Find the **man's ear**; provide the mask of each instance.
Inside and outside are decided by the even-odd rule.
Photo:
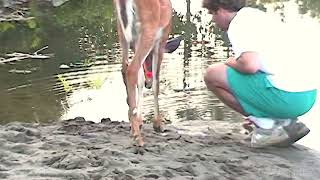
[[[220,7],[220,9],[219,7],[216,13],[223,14],[229,13],[229,11],[225,9]]]

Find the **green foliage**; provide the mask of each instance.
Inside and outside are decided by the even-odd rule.
[[[0,32],[4,32],[8,31],[12,29],[15,29],[16,25],[15,27],[14,23],[6,22],[0,22]]]
[[[105,78],[101,76],[96,76],[92,78],[91,77],[88,83],[90,87],[96,89],[100,89],[104,82]]]
[[[84,61],[83,65],[89,67],[87,66],[91,66],[93,64],[93,60],[90,58],[86,58]]]
[[[320,17],[320,1],[318,0],[295,0],[295,1],[299,6],[299,11],[301,14],[305,14],[309,12],[312,17]],[[264,7],[263,7],[265,4],[276,3],[288,2],[289,0],[251,0],[247,0],[247,3],[252,6],[257,7],[261,9],[264,9]]]
[[[41,48],[43,42],[52,47],[65,47],[70,49],[57,48],[56,55],[59,56],[60,52],[65,55],[64,51],[75,52],[75,54],[70,53],[70,55],[74,56],[79,53],[80,49],[76,50],[78,46],[79,40],[88,36],[95,41],[87,42],[87,47],[93,47],[102,49],[105,48],[111,48],[114,43],[117,42],[116,26],[114,17],[112,0],[71,0],[59,7],[52,7],[36,1],[31,1],[30,5],[30,16],[35,17],[36,18],[23,22],[10,22],[0,23],[0,32],[6,32],[0,34],[0,42],[2,42],[2,47],[0,47],[0,52],[6,52],[7,47],[19,51],[31,51],[34,49]],[[96,50],[89,50],[90,53]],[[60,45],[56,45],[56,43],[60,43]],[[14,40],[19,38],[19,41]],[[85,51],[85,56],[87,56]]]
[[[36,36],[34,36],[32,41],[31,46],[32,48],[36,48],[39,47],[42,41],[40,37]]]
[[[311,16],[314,17],[318,17],[319,19],[320,15],[320,1],[318,0],[297,0],[295,1],[299,4],[300,12],[300,13],[304,14],[310,12]]]
[[[35,29],[37,27],[37,23],[36,20],[32,19],[31,19],[27,21],[26,20],[27,26],[31,29]]]
[[[63,27],[71,27],[88,26],[91,28],[96,29],[108,24],[113,17],[113,9],[112,0],[94,0],[96,1],[88,0],[73,0],[63,6],[57,8],[53,11],[54,13],[53,19],[54,19],[56,23]]]
[[[68,81],[61,75],[57,75],[58,80],[62,83],[63,86],[66,93],[68,93],[72,91],[72,87]]]

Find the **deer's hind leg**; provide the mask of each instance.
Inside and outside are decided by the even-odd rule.
[[[163,59],[165,48],[167,41],[171,28],[171,23],[170,23],[162,30],[161,37],[157,42],[155,46],[155,48],[153,56],[153,70],[154,68],[153,75],[153,86],[152,84],[154,99],[154,116],[153,127],[156,132],[163,132],[163,119],[160,113],[159,108],[159,97],[158,99],[159,93],[160,74],[161,64]]]
[[[129,62],[129,57],[128,53],[129,51],[130,45],[128,41],[125,37],[124,33],[122,17],[119,15],[118,14],[117,25],[117,29],[118,37],[121,49],[122,59],[122,66],[121,70],[123,81],[124,84],[126,88],[127,98],[127,105],[128,103],[128,95],[127,80],[126,76],[128,64]],[[115,5],[117,5],[116,3],[115,1]]]

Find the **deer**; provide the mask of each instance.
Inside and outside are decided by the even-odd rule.
[[[170,0],[113,0],[116,9],[117,23],[117,29],[120,46],[122,50],[122,67],[121,71],[127,94],[127,103],[129,107],[128,114],[131,130],[131,134],[136,144],[140,147],[144,147],[144,140],[142,134],[142,129],[143,119],[142,115],[143,99],[143,87],[152,88],[154,99],[154,112],[153,129],[157,132],[163,132],[163,124],[161,116],[159,113],[159,84],[160,68],[163,58],[165,52],[171,51],[167,43],[168,38],[171,30],[172,20],[172,6]],[[133,49],[133,56],[131,62],[129,62],[129,50]]]

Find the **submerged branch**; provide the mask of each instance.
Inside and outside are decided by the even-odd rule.
[[[53,54],[37,54],[41,51],[48,48],[48,46],[46,46],[36,51],[32,54],[21,53],[15,52],[10,54],[6,54],[6,57],[10,57],[8,58],[1,58],[0,56],[0,64],[2,64],[10,62],[17,61],[25,59],[47,59],[53,57]]]
[[[34,52],[33,54],[37,55],[38,53],[46,49],[48,49],[48,46],[46,46]]]
[[[26,13],[24,13],[30,10],[26,8],[25,9],[17,10],[11,13],[6,15],[2,14],[0,14],[0,22],[4,22],[19,21],[26,21],[36,18],[34,17],[27,17]]]
[[[7,17],[0,17],[0,22],[4,22],[19,21],[27,21],[35,18],[33,17],[25,17],[19,16],[11,17],[5,16]]]

